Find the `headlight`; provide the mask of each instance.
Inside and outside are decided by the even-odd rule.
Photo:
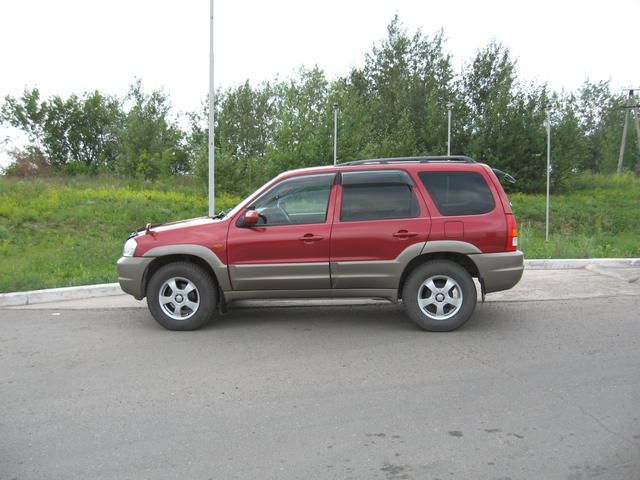
[[[123,256],[126,257],[130,257],[134,256],[135,251],[137,247],[137,243],[135,239],[136,238],[130,238],[125,242],[123,250]]]

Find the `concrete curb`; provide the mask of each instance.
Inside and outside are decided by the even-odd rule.
[[[122,295],[123,293],[118,283],[103,284],[58,288],[0,294],[0,307],[9,307],[70,300],[75,300]],[[536,270],[587,269],[593,270],[607,268],[640,267],[640,258],[606,258],[602,259],[547,259],[525,260],[525,269]],[[629,281],[636,281],[622,276],[611,275]]]
[[[525,260],[525,269],[540,270],[575,269],[583,269],[590,265],[596,265],[600,267],[607,268],[640,267],[640,258],[592,258],[590,259],[543,259]]]
[[[75,300],[124,294],[117,282],[111,284],[101,284],[48,289],[0,294],[0,307],[18,306],[68,300]]]
[[[638,270],[634,270],[630,271],[626,269],[607,268],[597,264],[589,264],[584,269],[607,276],[628,282],[629,283],[634,283],[640,280],[640,276]]]

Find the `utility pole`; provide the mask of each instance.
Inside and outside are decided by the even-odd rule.
[[[214,140],[215,136],[214,127],[215,101],[214,70],[214,0],[210,0],[210,42],[209,71],[209,118],[208,153],[208,172],[209,194],[209,216],[215,216],[215,153]]]
[[[634,117],[635,124],[636,128],[637,144],[640,151],[640,121],[636,109],[638,105],[634,103],[634,88],[628,88],[623,90],[628,92],[628,96],[627,105],[621,108],[626,109],[621,143],[618,163],[617,166],[617,173],[622,173],[625,148],[626,144],[628,125],[630,114]]]
[[[545,241],[548,242],[549,238],[549,225],[550,203],[550,184],[551,162],[551,113],[550,108],[546,110],[547,115],[545,123],[547,134],[547,167],[546,190],[546,213],[545,236]]]
[[[448,127],[447,146],[447,156],[451,156],[451,127],[452,113],[453,103],[450,102],[446,104],[448,111]]]
[[[339,108],[338,103],[334,103],[333,105],[334,115],[334,136],[333,161],[334,165],[338,164],[337,163],[337,132],[338,114]]]

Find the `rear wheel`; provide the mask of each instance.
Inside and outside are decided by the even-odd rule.
[[[214,280],[208,272],[198,265],[188,262],[175,262],[163,266],[154,273],[147,286],[147,302],[150,312],[158,323],[170,330],[196,330],[213,317],[217,302],[217,292]]]
[[[431,331],[451,331],[463,325],[471,316],[475,308],[477,297],[476,287],[470,274],[459,264],[446,260],[434,260],[426,263],[416,268],[409,276],[404,286],[402,294],[404,304],[409,317],[423,329]]]

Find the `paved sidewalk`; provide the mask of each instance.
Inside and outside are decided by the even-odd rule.
[[[514,302],[579,299],[604,298],[615,296],[640,296],[640,266],[620,267],[587,266],[586,268],[553,270],[527,269],[518,285],[510,290],[487,295],[486,302]],[[99,309],[146,308],[146,300],[138,301],[126,294],[122,294],[103,297],[62,301],[11,307],[7,307],[14,309]],[[338,299],[334,300],[254,300],[235,303],[233,308],[242,308],[321,305],[329,306],[352,305],[367,305],[387,302],[379,300],[359,299]]]

